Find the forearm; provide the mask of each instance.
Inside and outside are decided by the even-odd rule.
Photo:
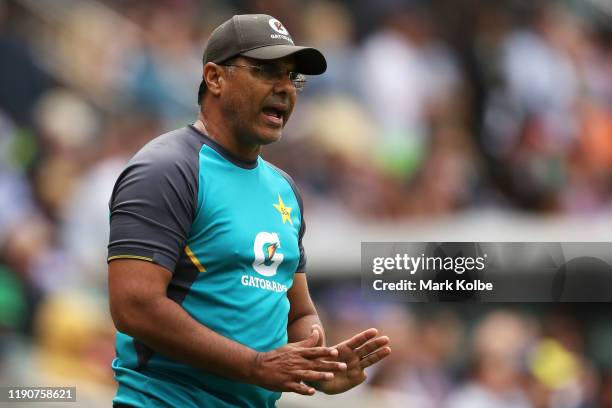
[[[325,335],[322,324],[316,311],[299,317],[290,322],[289,323],[287,328],[289,343],[300,341],[306,338],[311,334],[313,325],[318,325],[320,328],[320,341],[318,345],[322,346],[326,345]]]
[[[168,298],[161,297],[144,305],[130,307],[132,313],[124,313],[121,323],[116,325],[119,330],[139,340],[160,354],[190,365],[224,377],[250,383],[254,382],[252,370],[257,355],[256,351],[220,335],[192,318],[187,312],[176,303]],[[148,316],[144,320],[141,316]]]

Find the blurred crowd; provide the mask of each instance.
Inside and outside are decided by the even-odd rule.
[[[324,285],[315,287],[315,299],[328,332],[328,340],[332,345],[349,337],[357,327],[377,327],[391,338],[392,356],[369,372],[367,382],[372,391],[380,394],[381,406],[432,408],[601,408],[612,407],[612,348],[612,326],[601,321],[609,315],[609,307],[593,304],[556,306],[505,304],[472,305],[462,304],[419,304],[385,303],[364,301],[359,287]]]
[[[113,328],[106,311],[106,246],[108,238],[108,201],[114,181],[129,158],[150,139],[166,131],[194,122],[203,46],[211,30],[234,13],[266,12],[286,24],[296,43],[316,46],[325,53],[329,67],[325,76],[311,77],[280,143],[265,148],[263,156],[293,176],[303,193],[309,213],[341,211],[360,219],[431,218],[471,208],[493,207],[537,214],[601,213],[612,209],[612,7],[607,0],[556,1],[502,0],[377,0],[312,1],[238,0],[72,1],[0,0],[0,340],[18,334],[35,343],[44,367],[55,373],[73,374],[112,386]],[[590,343],[611,340],[609,331],[583,331],[563,318],[497,310],[485,315],[456,314],[449,306],[427,309],[423,317],[418,309],[375,305],[368,309],[340,296],[345,301],[322,306],[340,339],[343,328],[363,328],[363,314],[381,319],[394,338],[395,358],[369,378],[370,385],[409,393],[418,407],[612,407],[612,378],[587,355]],[[0,373],[10,348],[0,341]]]

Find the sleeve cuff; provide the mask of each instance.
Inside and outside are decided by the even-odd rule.
[[[113,248],[109,248],[107,262],[118,259],[132,259],[150,262],[157,264],[167,269],[173,274],[176,266],[176,261],[166,255],[146,249],[130,247],[115,247]]]

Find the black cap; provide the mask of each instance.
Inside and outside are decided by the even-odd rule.
[[[278,20],[271,16],[263,14],[250,14],[248,15],[236,15],[222,24],[213,31],[208,41],[203,58],[204,65],[208,62],[221,63],[233,57],[242,56],[264,60],[269,60],[281,58],[291,55],[295,55],[296,71],[303,74],[316,75],[324,73],[328,65],[322,53],[315,48],[295,45],[288,31]]]

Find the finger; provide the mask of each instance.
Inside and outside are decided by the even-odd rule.
[[[386,336],[382,336],[366,343],[362,346],[356,349],[355,351],[359,358],[362,358],[384,346],[386,346],[389,342],[389,338]]]
[[[360,368],[364,369],[380,361],[385,358],[391,354],[391,347],[384,347],[360,360]]]
[[[294,343],[296,346],[301,347],[307,347],[305,348],[313,347],[317,344],[319,339],[320,333],[318,330],[313,330],[309,336],[305,339],[301,341]]]
[[[286,391],[293,392],[304,395],[312,395],[315,393],[315,389],[306,385],[302,383],[296,382],[291,382],[286,384]]]
[[[301,356],[308,359],[314,359],[324,357],[329,357],[333,358],[337,357],[339,351],[334,348],[330,347],[307,347],[309,348],[304,348],[300,350]]]
[[[320,360],[314,360],[309,368],[312,370],[319,371],[342,372],[347,370],[347,364],[343,362],[336,362]]]
[[[296,378],[302,381],[308,381],[315,382],[328,381],[333,380],[334,376],[333,372],[324,372],[308,370],[297,370],[295,372]]]
[[[378,333],[377,329],[373,328],[364,331],[354,336],[350,339],[343,343],[347,346],[352,350],[354,350],[376,336]]]

